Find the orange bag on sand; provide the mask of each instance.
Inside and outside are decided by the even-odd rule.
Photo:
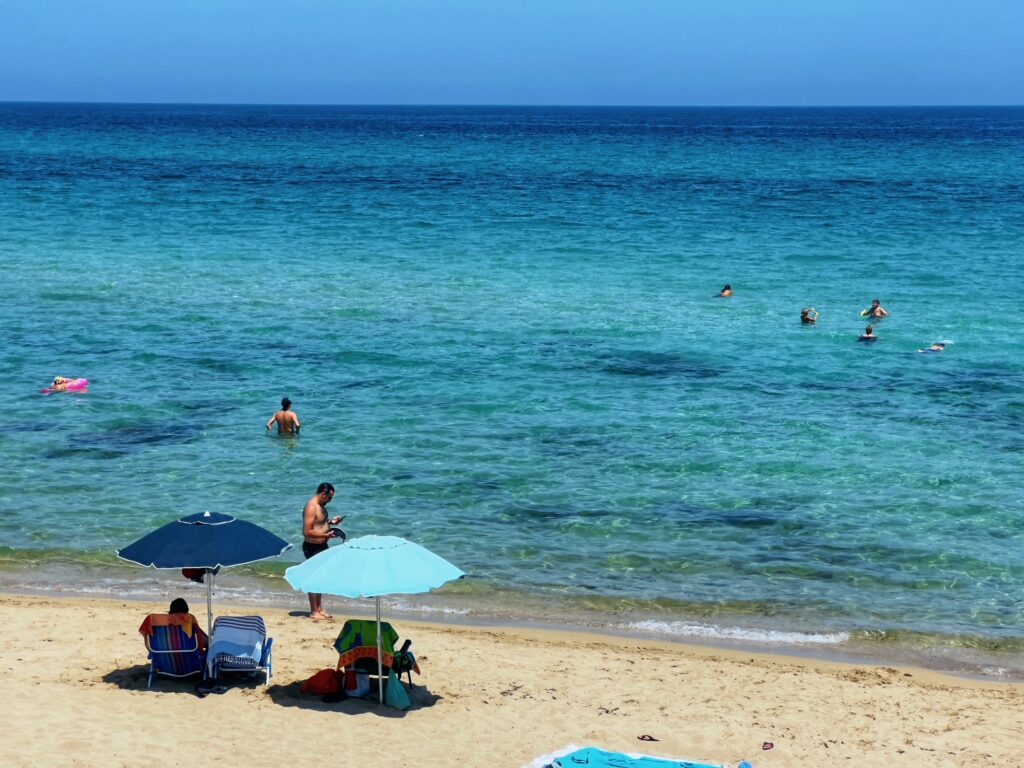
[[[342,690],[343,678],[343,674],[338,673],[335,669],[323,669],[315,674],[303,684],[300,690],[302,694],[317,696],[323,696],[337,694]]]

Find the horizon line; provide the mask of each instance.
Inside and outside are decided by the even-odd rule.
[[[36,100],[0,99],[1,105],[67,105],[90,106],[198,106],[221,107],[366,107],[389,108],[417,107],[452,108],[546,108],[569,109],[911,109],[1006,108],[1010,109],[1023,108],[1024,104],[947,103],[913,104],[882,103],[874,104],[616,104],[501,103],[487,103],[367,102],[359,103],[325,102],[165,101],[138,101]]]

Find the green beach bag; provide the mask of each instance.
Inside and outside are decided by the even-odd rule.
[[[410,698],[400,680],[394,670],[390,670],[388,676],[385,694],[385,704],[395,709],[404,711],[410,708],[411,704]]]

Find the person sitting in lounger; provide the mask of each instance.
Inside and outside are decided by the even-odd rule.
[[[187,603],[184,599],[179,597],[174,599],[169,606],[168,614],[173,616],[180,617],[180,621],[184,624],[190,620],[197,633],[198,643],[200,651],[205,652],[208,647],[208,638],[205,632],[201,629],[198,621],[189,611],[189,607]]]

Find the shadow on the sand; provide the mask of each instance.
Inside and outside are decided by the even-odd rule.
[[[365,698],[346,698],[336,702],[325,702],[324,697],[302,694],[300,690],[304,681],[298,681],[287,685],[273,684],[267,688],[267,694],[276,704],[287,707],[296,707],[318,711],[328,711],[351,715],[370,714],[391,718],[402,718],[411,713],[434,706],[442,697],[432,693],[425,686],[406,687],[411,703],[410,709],[403,711],[397,710],[379,703],[375,692]]]
[[[156,674],[151,689],[147,684],[150,668],[148,664],[140,664],[126,668],[113,670],[103,675],[102,680],[123,690],[136,691],[151,691],[157,693],[172,693],[187,694],[203,697],[210,694],[224,691],[200,691],[200,685],[204,684],[202,676],[198,673],[185,678],[176,678]],[[243,673],[238,675],[225,675],[223,679],[208,681],[209,687],[218,682],[228,690],[238,689],[249,690],[256,690],[263,687],[263,673],[252,675]]]
[[[151,690],[155,692],[195,694],[195,688],[202,678],[199,673],[186,678],[171,678],[159,676],[155,676],[152,689],[147,687],[150,666],[146,664],[139,664],[126,668],[113,670],[107,673],[101,678],[104,682],[125,690],[140,691]]]

